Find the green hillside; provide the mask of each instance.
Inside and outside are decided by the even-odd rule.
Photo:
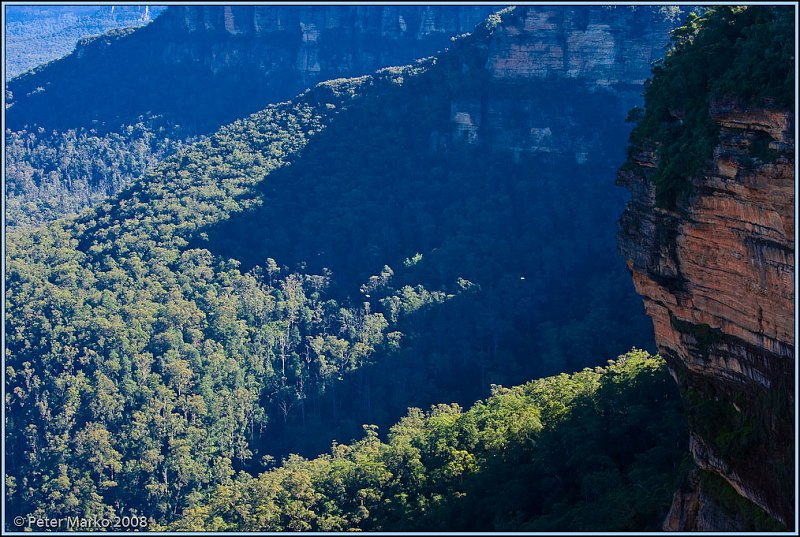
[[[179,151],[94,210],[40,227],[15,230],[7,235],[7,477],[10,513],[85,514],[143,514],[162,524],[174,523],[240,471],[255,475],[289,452],[312,457],[328,449],[333,438],[345,443],[360,435],[363,422],[386,428],[413,408],[445,401],[467,405],[489,394],[490,384],[514,385],[536,377],[598,364],[653,336],[615,251],[613,220],[624,199],[596,177],[612,177],[610,157],[602,151],[587,166],[565,165],[559,158],[519,158],[483,143],[470,148],[456,140],[446,149],[429,153],[431,134],[448,122],[451,100],[497,91],[546,102],[551,91],[491,86],[479,72],[496,20],[437,58],[367,77],[323,83],[291,102],[269,107]],[[577,114],[602,114],[611,97],[572,90],[580,101]],[[625,133],[608,124],[608,147]],[[569,174],[572,190],[563,190],[563,173]]]

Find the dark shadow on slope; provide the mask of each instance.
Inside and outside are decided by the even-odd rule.
[[[547,271],[550,278],[569,277],[562,269],[568,267],[579,271],[577,259],[554,259],[547,247],[565,238],[581,248],[580,254],[598,254],[595,270],[617,255],[603,241],[613,240],[615,218],[624,206],[625,194],[612,186],[615,167],[623,158],[622,146],[628,130],[616,113],[618,104],[611,94],[593,94],[565,83],[546,83],[537,88],[497,85],[487,88],[464,89],[440,88],[441,77],[422,75],[394,87],[384,84],[338,115],[328,128],[315,135],[290,166],[271,173],[258,187],[265,201],[261,207],[205,230],[209,241],[194,240],[194,245],[240,261],[245,270],[271,257],[293,269],[299,265],[313,273],[329,267],[346,294],[387,263],[396,271],[419,251],[427,256],[419,268],[423,280],[437,286],[452,285],[456,277],[473,278],[510,272],[523,276],[534,268]],[[479,128],[479,143],[470,144],[458,139],[458,126],[450,120],[454,109],[473,104],[487,108],[489,117]],[[556,139],[542,143],[536,154],[519,153],[531,145],[531,125],[556,124]],[[525,255],[525,248],[539,247],[536,258],[549,257],[547,263],[533,263],[504,251]],[[449,82],[454,87],[463,82],[458,79]]]
[[[488,393],[490,384],[516,384],[531,378],[598,364],[635,346],[652,347],[652,331],[622,260],[616,255],[616,219],[624,204],[624,194],[611,186],[627,132],[613,95],[553,82],[538,87],[484,86],[484,82],[432,73],[360,88],[361,97],[335,117],[327,128],[315,135],[289,166],[274,171],[258,186],[264,204],[197,233],[190,246],[207,248],[219,256],[240,260],[244,271],[271,257],[295,270],[319,274],[326,267],[334,272],[330,296],[342,304],[370,303],[370,310],[392,315],[380,298],[407,285],[456,294],[465,284],[475,291],[400,321],[396,329],[405,334],[404,350],[393,356],[374,356],[375,363],[353,374],[309,408],[293,408],[286,424],[276,411],[270,421],[273,432],[259,451],[279,456],[296,451],[308,456],[325,450],[333,438],[343,442],[358,434],[362,423],[390,424],[410,407],[454,400],[466,405]],[[454,137],[451,111],[465,102],[478,102],[493,113],[479,131],[477,145]],[[553,125],[565,147],[553,143],[550,152],[528,156],[493,147],[522,142],[536,124]],[[388,289],[365,292],[358,287],[387,264],[395,271]],[[589,147],[588,153],[576,159],[576,152]]]
[[[443,303],[424,308],[401,320],[397,328],[404,333],[403,348],[395,353],[376,353],[369,364],[351,373],[326,392],[305,401],[305,408],[294,407],[285,424],[276,408],[272,411],[271,431],[256,448],[261,455],[269,454],[279,459],[295,452],[310,457],[327,451],[333,439],[343,444],[361,436],[363,424],[376,424],[383,433],[412,407],[427,408],[434,404],[456,402],[466,408],[479,398],[488,396],[492,385],[517,385],[528,380],[602,364],[609,356],[616,357],[631,347],[636,328],[645,333],[651,327],[641,320],[641,305],[633,299],[628,304],[600,299],[591,304],[576,305],[567,319],[541,319],[528,302],[534,299],[521,293],[514,311],[498,310],[497,302],[504,302],[499,293],[513,293],[511,287],[494,294],[479,292],[461,294]],[[620,274],[620,282],[608,285],[598,293],[616,293],[615,287],[625,289],[627,274]],[[615,333],[621,326],[630,327],[629,332]]]
[[[279,515],[301,507],[308,529],[414,532],[501,531],[657,531],[668,511],[673,492],[691,465],[686,447],[688,429],[679,392],[664,362],[634,350],[608,366],[559,375],[512,388],[496,388],[490,397],[465,410],[455,405],[439,404],[425,412],[415,408],[393,426],[385,440],[379,440],[373,427],[365,427],[365,435],[349,445],[332,446],[328,454],[307,462],[295,458],[254,480],[242,479],[241,494],[231,498],[230,487],[219,487],[212,499],[183,518],[177,529],[208,528],[210,521],[234,523],[238,528],[280,530],[289,526]],[[302,482],[302,496],[294,493]],[[259,519],[250,515],[257,507]]]

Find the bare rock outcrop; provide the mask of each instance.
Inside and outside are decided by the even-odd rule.
[[[644,299],[646,311],[653,319],[657,343],[689,402],[690,446],[696,464],[702,469],[722,476],[737,492],[787,526],[793,517],[794,389],[794,205],[795,201],[793,115],[789,110],[744,107],[733,103],[714,103],[709,112],[719,126],[720,136],[712,158],[701,175],[691,180],[693,193],[686,204],[672,210],[657,207],[651,178],[657,164],[654,152],[644,150],[632,157],[619,173],[618,183],[628,188],[633,196],[621,220],[620,249],[627,260],[637,290]],[[665,526],[674,529],[702,529],[692,525],[693,516],[677,514],[675,504]],[[678,492],[676,502],[690,502]]]
[[[619,6],[536,6],[517,6],[513,12],[504,14],[484,52],[485,59],[480,67],[486,78],[486,90],[482,96],[453,102],[451,117],[455,125],[454,136],[470,143],[485,141],[498,150],[512,151],[517,155],[528,153],[567,156],[579,164],[585,163],[593,151],[606,144],[609,134],[601,132],[603,126],[620,123],[631,107],[640,104],[643,84],[649,75],[652,62],[662,57],[669,38],[669,31],[676,26],[677,13],[668,14],[658,7]],[[597,112],[596,129],[587,129],[586,124],[574,121],[577,116],[586,115],[586,111],[576,112],[588,106]]]

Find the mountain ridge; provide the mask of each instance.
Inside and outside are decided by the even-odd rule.
[[[287,100],[317,80],[365,74],[383,66],[407,62],[445,47],[450,35],[470,31],[490,13],[501,7],[437,6],[384,7],[387,16],[374,20],[367,15],[375,11],[343,6],[282,7],[283,21],[276,19],[272,30],[239,35],[225,30],[218,32],[210,21],[226,9],[251,14],[278,8],[247,6],[227,7],[205,6],[189,9],[171,5],[152,23],[127,35],[107,35],[84,41],[72,55],[9,82],[10,106],[7,111],[8,126],[15,130],[37,126],[62,129],[85,127],[107,129],[165,115],[170,125],[180,125],[191,134],[205,134],[230,121],[256,111],[269,103]],[[426,15],[432,16],[435,23],[427,32],[395,36],[389,29],[392,21]],[[351,25],[349,37],[327,38],[324,30],[310,39],[303,29],[313,27],[336,15]],[[181,23],[184,13],[195,13],[210,26],[199,32]],[[371,55],[363,48],[368,40],[376,40],[381,54]],[[322,54],[324,68],[308,58]],[[90,101],[83,98],[87,91],[94,96]],[[341,63],[342,57],[353,57],[349,63]]]

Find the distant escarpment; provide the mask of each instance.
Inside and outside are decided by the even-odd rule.
[[[627,110],[640,102],[642,86],[649,73],[651,63],[662,57],[669,33],[674,26],[680,13],[677,9],[585,6],[565,8],[549,6],[526,6],[513,11],[496,30],[481,56],[480,75],[491,83],[491,90],[479,95],[454,99],[451,106],[451,119],[456,125],[456,135],[474,144],[482,137],[494,147],[513,151],[516,155],[527,152],[542,154],[571,153],[576,162],[585,163],[591,151],[607,141],[596,138],[602,129],[586,129],[573,119],[578,115],[585,116],[578,94],[605,95],[612,108],[595,109],[596,117],[588,119],[595,126],[624,115]]]
[[[123,28],[79,41],[73,53],[20,76],[7,84],[6,135],[7,221],[12,226],[42,223],[93,205],[114,194],[195,135],[211,133],[222,125],[263,109],[267,105],[288,100],[320,81],[367,74],[383,67],[404,64],[440,51],[450,44],[450,37],[471,31],[499,6],[171,6],[146,28]],[[9,55],[26,44],[11,36]],[[75,44],[76,37],[62,53],[67,54]]]
[[[657,342],[689,404],[690,450],[698,467],[677,495],[664,529],[732,530],[765,529],[765,514],[789,527],[794,514],[794,381],[795,161],[792,36],[791,9],[754,7],[716,9],[676,31],[675,48],[656,70],[646,93],[646,109],[633,114],[639,116],[628,161],[620,171],[618,183],[629,189],[633,196],[621,220],[620,246],[654,325]],[[740,496],[736,507],[723,506],[731,488]],[[726,481],[708,486],[719,475]]]
[[[384,66],[401,65],[449,47],[451,36],[471,31],[499,6],[170,6],[156,21],[136,31],[120,31],[81,41],[73,54],[11,81],[7,123],[12,130],[34,126],[63,129],[82,127],[107,128],[134,123],[141,117],[162,116],[192,133],[213,131],[217,126],[256,111],[269,104],[287,99],[323,80],[367,74]],[[628,92],[635,101],[652,62],[663,54],[664,35],[676,13],[665,8],[570,8],[539,7],[527,10],[517,23],[505,26],[493,44],[487,67],[492,75],[505,80],[590,78],[592,85]],[[464,103],[457,112],[470,116],[466,131],[475,125],[474,103]],[[537,134],[544,144],[557,145],[545,130]]]
[[[219,126],[259,110],[268,104],[290,99],[303,90],[327,79],[367,74],[381,67],[404,64],[446,48],[451,36],[469,32],[499,6],[170,6],[151,24],[135,31],[121,30],[81,41],[73,54],[11,81],[7,126],[13,129],[36,126],[61,129],[84,127],[106,129],[137,122],[140,117],[164,117],[170,125],[181,125],[188,133],[208,133]]]
[[[12,225],[39,223],[91,206],[118,191],[192,135],[214,132],[219,126],[289,98],[324,80],[364,75],[387,66],[405,64],[452,46],[451,36],[471,31],[499,6],[171,6],[146,28],[123,29],[81,41],[73,54],[18,77],[7,84],[7,154],[8,220]],[[605,163],[618,166],[627,129],[618,119],[638,101],[651,62],[661,57],[680,10],[664,8],[579,6],[573,7],[527,6],[507,15],[487,42],[475,46],[466,71],[452,75],[453,86],[443,119],[447,127],[434,129],[426,141],[432,152],[444,150],[458,140],[513,152],[516,162],[525,154],[567,155],[571,161],[587,166],[591,154],[606,155],[605,148],[615,148]],[[118,154],[122,145],[136,148],[123,154],[138,156],[135,163]]]

